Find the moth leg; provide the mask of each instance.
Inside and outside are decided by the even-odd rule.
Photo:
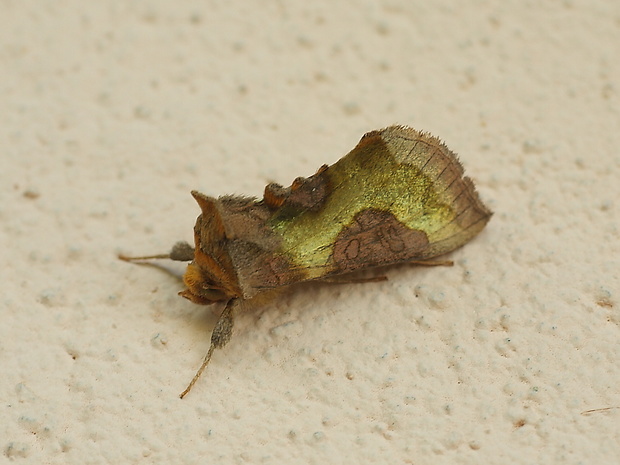
[[[187,395],[199,378],[209,363],[212,355],[215,349],[224,347],[228,343],[231,338],[234,322],[234,311],[236,307],[237,299],[231,299],[228,302],[224,310],[218,320],[212,333],[210,347],[200,367],[184,391],[180,395],[181,400]]]
[[[422,260],[420,261],[410,261],[406,263],[413,265],[430,266],[453,266],[454,262],[451,260]]]
[[[350,278],[340,279],[336,277],[330,278],[324,278],[319,281],[334,284],[340,284],[365,283],[382,282],[388,280],[387,276],[375,276],[377,277],[365,278]]]
[[[121,254],[117,255],[119,259],[129,262],[158,259],[170,259],[176,261],[191,261],[194,257],[194,248],[184,241],[176,242],[168,254],[159,254],[147,256],[143,256],[131,257]]]

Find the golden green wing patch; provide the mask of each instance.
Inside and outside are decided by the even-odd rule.
[[[481,230],[491,214],[481,202],[470,180],[463,177],[463,170],[455,155],[437,139],[409,128],[398,126],[368,133],[348,155],[305,181],[322,192],[321,198],[313,202],[321,208],[305,209],[285,201],[267,222],[283,242],[279,251],[290,259],[292,267],[305,270],[306,279],[314,279],[331,274],[348,272],[361,268],[359,257],[375,257],[367,267],[430,258],[460,247]],[[372,216],[373,227],[367,231],[365,241],[358,240],[349,246],[349,257],[355,247],[371,247],[372,251],[359,250],[357,258],[348,265],[341,252],[347,249],[343,232],[360,226],[360,215],[365,213],[367,221]],[[375,244],[386,243],[377,236],[391,237],[392,243],[401,243],[415,246],[406,253],[396,253],[389,247],[379,247]],[[296,184],[302,189],[304,180],[297,179]],[[372,230],[377,240],[370,240]],[[383,218],[387,222],[380,225],[379,218]]]

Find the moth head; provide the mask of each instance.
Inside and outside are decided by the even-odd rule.
[[[200,266],[192,262],[188,266],[185,274],[183,278],[184,282],[187,287],[184,291],[179,292],[179,295],[197,304],[211,304],[219,301],[230,300],[231,296],[221,286],[214,282],[202,273]]]
[[[188,266],[183,279],[187,289],[178,294],[198,304],[208,304],[220,301],[229,300],[240,295],[237,277],[227,249],[227,241],[218,200],[195,191],[192,194],[200,206],[202,213],[197,219],[194,229],[195,248],[193,260]]]

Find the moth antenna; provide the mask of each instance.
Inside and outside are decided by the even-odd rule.
[[[215,348],[215,344],[211,343],[210,347],[200,367],[196,373],[193,378],[185,389],[180,395],[179,397],[182,399],[188,394],[203,372],[210,361],[213,352]]]
[[[231,338],[234,322],[234,317],[233,312],[236,307],[237,299],[231,299],[226,306],[219,318],[212,333],[210,346],[208,351],[204,358],[200,367],[184,391],[179,395],[182,400],[190,391],[205,370],[210,361],[212,355],[215,349],[224,347]]]
[[[145,256],[135,256],[133,257],[127,256],[123,254],[118,254],[118,258],[121,260],[129,262],[148,260],[157,259],[168,259],[170,258],[170,254],[161,254]]]

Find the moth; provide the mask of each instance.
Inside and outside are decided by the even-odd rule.
[[[456,155],[437,138],[406,126],[392,126],[366,133],[355,148],[333,165],[323,165],[309,178],[298,177],[288,188],[272,182],[266,186],[262,199],[239,196],[210,197],[195,190],[191,193],[201,209],[194,228],[194,248],[185,242],[176,243],[169,254],[138,257],[119,256],[124,260],[133,261],[161,258],[189,262],[183,278],[186,288],[178,294],[197,304],[227,303],[212,332],[210,347],[198,371],[180,397],[189,392],[208,364],[215,349],[224,347],[231,338],[235,314],[240,302],[257,298],[268,291],[304,281],[323,280],[365,269],[407,262],[422,264],[438,264],[429,260],[455,250],[468,242],[485,227],[492,213],[482,202],[470,178],[466,177]]]

